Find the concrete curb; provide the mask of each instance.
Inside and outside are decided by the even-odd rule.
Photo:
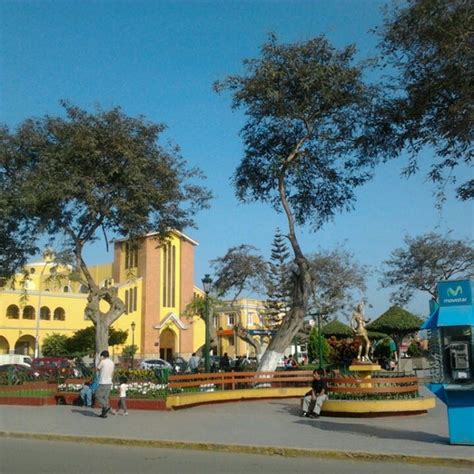
[[[37,433],[8,432],[0,431],[0,438],[33,439],[33,440],[54,441],[88,443],[121,446],[178,449],[186,449],[204,451],[268,455],[278,455],[286,457],[304,457],[342,460],[408,463],[419,465],[444,466],[474,469],[474,459],[409,455],[384,453],[374,453],[358,451],[345,451],[263,446],[237,445],[231,445],[215,443],[162,440],[133,439],[106,437],[99,437]]]

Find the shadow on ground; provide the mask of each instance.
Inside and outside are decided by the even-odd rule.
[[[386,439],[396,439],[446,445],[450,443],[447,437],[420,431],[415,431],[393,428],[387,428],[369,424],[372,418],[367,418],[367,424],[355,423],[336,421],[332,422],[330,417],[322,417],[315,420],[300,417],[301,413],[299,407],[294,404],[286,404],[280,403],[282,410],[290,415],[297,416],[298,418],[295,423],[312,426],[323,431],[340,432],[371,437]]]
[[[89,417],[97,417],[97,413],[91,409],[87,410],[88,409],[72,409],[71,412],[72,413],[78,414]]]

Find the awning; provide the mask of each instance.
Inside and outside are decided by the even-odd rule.
[[[421,327],[421,329],[431,329],[437,327],[462,326],[474,326],[474,307],[470,305],[463,306],[449,306],[437,308],[424,323]]]
[[[420,329],[432,329],[438,327],[438,321],[439,311],[439,307],[435,309],[435,310],[429,317],[422,325]]]

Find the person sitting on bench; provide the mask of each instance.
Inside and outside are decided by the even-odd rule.
[[[301,416],[312,418],[318,418],[320,415],[322,405],[325,400],[327,400],[326,390],[326,386],[319,373],[316,368],[313,372],[313,378],[312,387],[310,391],[305,394],[302,405],[303,411]]]

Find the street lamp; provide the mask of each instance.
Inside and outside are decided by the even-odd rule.
[[[323,368],[322,363],[323,355],[322,346],[322,342],[321,325],[321,321],[326,319],[329,313],[325,312],[314,312],[316,313],[311,313],[311,316],[315,316],[317,317],[318,325],[318,331],[319,359],[319,365],[318,369],[320,370]]]
[[[204,278],[202,280],[203,287],[205,294],[205,348],[204,352],[205,368],[206,373],[210,373],[210,345],[209,310],[209,303],[208,298],[212,283],[212,279],[211,279],[209,274],[205,274]]]
[[[134,357],[135,351],[134,336],[136,325],[137,324],[133,321],[131,324],[132,336],[132,353],[131,368],[133,371],[134,367]]]

